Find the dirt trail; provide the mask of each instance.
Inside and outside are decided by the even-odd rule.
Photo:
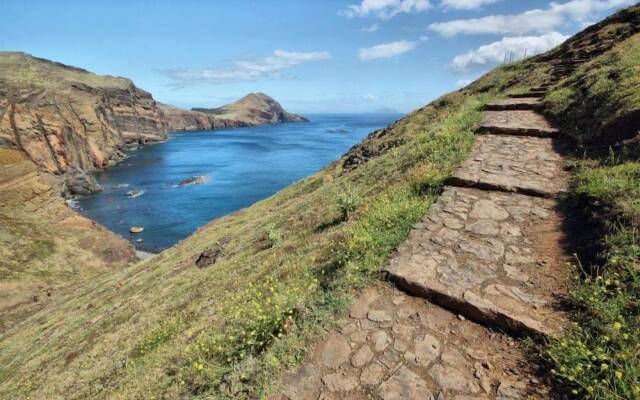
[[[568,257],[563,246],[562,215],[558,210],[557,197],[566,191],[568,178],[555,138],[558,132],[538,111],[546,86],[531,90],[531,95],[519,95],[487,105],[476,143],[468,159],[449,180],[442,195],[421,223],[417,224],[384,269],[391,283],[380,283],[364,292],[350,310],[348,319],[335,331],[328,334],[309,355],[303,366],[283,376],[281,399],[381,399],[385,400],[416,399],[453,400],[476,399],[546,399],[552,395],[545,378],[536,375],[539,366],[527,355],[527,350],[516,338],[524,336],[549,337],[559,336],[566,325],[566,317],[559,305],[566,291]]]

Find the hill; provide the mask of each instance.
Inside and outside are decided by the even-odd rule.
[[[565,156],[573,158],[572,179],[565,206],[581,222],[567,246],[578,250],[584,267],[575,269],[576,278],[569,303],[575,324],[564,339],[537,346],[555,373],[557,394],[585,398],[638,398],[638,267],[639,263],[638,226],[638,110],[637,83],[640,60],[640,7],[634,6],[581,33],[549,53],[495,69],[466,88],[444,96],[373,134],[325,169],[248,208],[212,222],[173,248],[121,271],[102,276],[83,290],[53,301],[46,308],[8,330],[0,338],[0,396],[11,398],[262,398],[277,392],[282,371],[300,363],[312,343],[338,324],[349,303],[360,290],[378,280],[380,268],[437,199],[444,182],[469,153],[475,139],[473,133],[481,118],[479,110],[487,101],[530,92],[532,88],[547,87],[540,107],[562,125]]]
[[[251,93],[233,103],[217,108],[210,109],[202,108],[193,108],[192,111],[202,112],[209,114],[213,114],[223,119],[243,121],[248,125],[252,125],[267,124],[285,122],[304,122],[308,120],[303,117],[286,112],[278,102],[264,93]]]

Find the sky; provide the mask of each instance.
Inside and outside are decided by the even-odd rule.
[[[301,113],[328,112],[372,112],[386,107],[406,113],[470,82],[508,58],[516,59],[550,49],[575,33],[621,8],[637,3],[633,0],[283,0],[83,1],[1,0],[0,51],[20,51],[86,69],[99,74],[122,76],[132,79],[136,85],[152,93],[156,100],[181,107],[215,107],[235,100],[250,92],[263,92],[272,96],[290,111]]]

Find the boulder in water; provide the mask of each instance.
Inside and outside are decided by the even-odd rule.
[[[127,191],[125,194],[126,197],[133,198],[141,196],[143,193],[144,195],[144,190],[133,190],[131,191]]]
[[[136,234],[141,233],[145,230],[143,229],[145,228],[141,227],[134,226],[129,229],[129,230],[131,234]]]
[[[182,180],[175,186],[181,187],[198,184],[204,184],[208,182],[208,177],[206,176],[194,176],[194,177]]]

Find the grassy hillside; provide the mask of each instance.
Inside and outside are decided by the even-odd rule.
[[[62,398],[130,398],[212,396],[235,398],[253,398],[268,390],[281,369],[299,360],[309,341],[334,319],[359,287],[365,286],[415,222],[419,221],[441,188],[441,182],[464,157],[472,144],[474,124],[478,121],[480,104],[505,89],[520,90],[542,83],[544,66],[528,63],[498,69],[470,89],[446,96],[373,134],[338,161],[318,173],[249,208],[213,222],[173,248],[117,274],[105,276],[83,292],[55,304],[3,335],[0,357],[0,396]],[[200,269],[194,263],[206,249],[222,249],[216,264]],[[527,81],[513,80],[525,76]]]
[[[574,166],[573,192],[566,200],[567,206],[584,212],[583,232],[578,235],[576,278],[571,296],[575,328],[565,339],[549,346],[546,353],[561,384],[577,396],[598,399],[640,399],[640,222],[640,32],[640,7],[636,6],[627,11],[631,23],[610,25],[599,31],[601,35],[620,34],[627,39],[615,40],[615,48],[580,66],[569,78],[558,83],[546,97],[547,112],[560,123],[574,145]]]
[[[281,370],[298,362],[311,342],[335,321],[358,289],[369,284],[392,250],[403,240],[412,224],[420,220],[438,194],[443,180],[464,158],[473,141],[473,129],[480,116],[479,107],[487,100],[530,89],[550,81],[552,60],[568,54],[560,49],[557,55],[549,54],[498,68],[466,88],[443,97],[370,136],[329,167],[248,208],[208,224],[186,240],[159,255],[117,273],[104,276],[83,291],[56,302],[0,337],[0,397],[61,399],[102,398],[260,398],[273,389]],[[631,201],[620,196],[635,175],[624,167],[631,159],[615,157],[615,165],[604,165],[599,157],[576,162],[587,172],[578,174],[575,187],[576,196],[584,192],[622,207]],[[577,358],[571,356],[583,334],[601,341],[603,334],[586,319],[592,309],[576,314],[577,329],[567,344],[555,343],[546,350],[562,380],[580,395],[589,389],[564,372]],[[604,240],[610,250],[602,262],[630,265],[637,261],[637,235],[617,236],[614,229]],[[637,323],[636,287],[630,277],[620,284],[622,319],[621,324]],[[571,83],[571,77],[556,84],[547,99],[552,109],[569,113],[580,108],[551,103]],[[597,193],[596,177],[605,178],[609,172],[621,180],[620,192]],[[598,394],[618,383],[614,367],[607,376],[600,365],[589,378],[600,379]],[[598,50],[604,58],[638,37],[621,35]],[[622,379],[637,379],[638,364],[630,360]],[[579,279],[577,288],[589,287],[591,281]],[[608,305],[613,296],[607,291],[602,301]],[[587,307],[576,294],[576,307]],[[634,349],[624,344],[625,355]],[[613,21],[596,29],[608,29]],[[615,288],[613,280],[604,287]]]
[[[17,151],[0,148],[0,333],[4,332],[26,316],[47,306],[61,295],[86,284],[97,276],[114,271],[136,259],[133,247],[123,239],[97,224],[69,209],[64,202],[41,177],[34,164]]]
[[[20,87],[35,87],[43,89],[50,89],[65,90],[69,88],[69,83],[76,82],[88,85],[93,87],[127,89],[133,84],[127,78],[97,75],[85,70],[48,60],[35,57],[19,52],[0,52],[0,76],[10,79],[13,86]]]

